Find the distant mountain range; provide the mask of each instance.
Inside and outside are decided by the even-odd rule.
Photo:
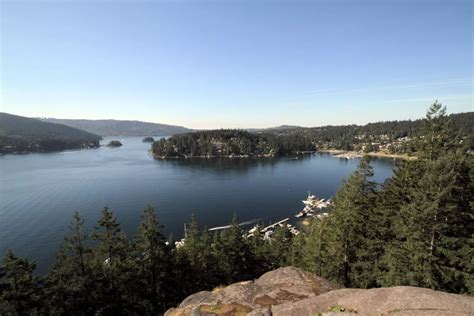
[[[64,125],[45,122],[35,119],[0,112],[0,154],[34,152],[42,152],[71,149],[90,148],[99,147],[100,136],[79,129]]]
[[[96,120],[74,119],[38,118],[45,122],[60,124],[80,129],[92,133],[103,136],[170,136],[193,131],[193,130],[180,126],[146,122],[139,121],[119,120]]]

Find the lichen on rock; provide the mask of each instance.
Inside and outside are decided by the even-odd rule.
[[[474,297],[452,294],[427,289],[405,286],[371,289],[339,289],[328,281],[315,275],[293,267],[285,267],[266,273],[254,281],[239,282],[213,291],[204,291],[196,293],[188,297],[176,308],[172,308],[166,312],[165,316],[237,316],[241,315],[260,316],[295,316],[366,315],[370,316],[389,315],[405,316],[420,315],[474,315]]]

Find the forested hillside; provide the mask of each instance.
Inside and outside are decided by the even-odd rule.
[[[155,142],[152,147],[155,157],[165,158],[174,157],[230,157],[234,156],[247,157],[270,157],[288,155],[308,151],[313,151],[315,148],[307,138],[299,135],[278,135],[267,133],[256,134],[241,130],[215,130],[211,131],[202,131],[177,135],[167,139],[161,139]]]
[[[310,151],[330,149],[365,152],[381,152],[389,154],[405,154],[414,155],[417,149],[415,141],[419,134],[424,120],[406,121],[394,121],[371,123],[363,126],[353,125],[306,128],[291,126],[282,126],[274,128],[261,130],[224,130],[201,131],[182,134],[155,142],[152,147],[155,157],[164,158],[207,157],[276,157]],[[462,143],[474,149],[474,112],[449,115],[447,119],[450,123],[454,133]]]
[[[64,119],[42,118],[43,121],[62,124],[87,131],[102,136],[169,136],[182,133],[190,132],[191,130],[181,126],[168,125],[164,124],[124,120],[96,120],[74,119]]]
[[[409,285],[456,293],[474,294],[474,160],[466,146],[460,143],[441,106],[435,103],[430,109],[420,128],[416,144],[417,160],[400,162],[392,177],[385,183],[372,182],[373,171],[368,158],[362,159],[357,170],[341,185],[334,199],[328,216],[314,219],[306,231],[294,237],[286,226],[278,228],[271,239],[264,239],[258,229],[247,238],[235,217],[227,230],[212,232],[199,227],[195,218],[191,220],[185,241],[180,247],[162,234],[162,227],[153,208],[149,207],[143,212],[142,223],[135,238],[127,238],[110,208],[104,208],[100,219],[92,230],[88,230],[79,214],[74,215],[70,227],[70,233],[58,253],[56,261],[46,276],[35,276],[35,262],[16,256],[11,250],[5,254],[0,270],[0,314],[67,314],[152,315],[162,313],[192,293],[243,280],[251,280],[269,270],[290,265],[299,267],[346,287],[368,288],[399,285]]]
[[[68,149],[91,148],[99,146],[100,136],[78,129],[63,125],[44,122],[36,119],[13,115],[5,113],[0,113],[0,154],[31,152],[43,152]]]
[[[283,135],[299,135],[302,137],[307,137],[317,148],[322,149],[356,150],[357,151],[365,150],[365,152],[383,150],[389,153],[412,153],[416,150],[415,145],[411,140],[417,136],[424,121],[420,119],[418,120],[390,121],[384,122],[370,123],[362,126],[356,125],[327,126],[308,128],[299,127],[295,128],[291,127],[274,129],[268,129],[261,131],[266,133],[270,132]],[[474,112],[461,113],[449,115],[448,119],[452,121],[452,127],[456,134],[465,139],[465,143],[468,143],[471,148],[474,148]]]

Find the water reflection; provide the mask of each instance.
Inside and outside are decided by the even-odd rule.
[[[177,159],[160,159],[156,160],[159,165],[169,165],[174,167],[195,169],[210,172],[224,172],[237,173],[248,172],[256,168],[261,168],[274,167],[278,164],[289,164],[300,165],[304,163],[304,160],[311,159],[311,155],[303,155],[295,157],[265,158],[199,158]]]

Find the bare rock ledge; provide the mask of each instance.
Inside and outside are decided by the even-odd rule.
[[[164,316],[238,316],[242,315],[261,316],[272,316],[365,315],[394,315],[398,316],[425,315],[474,315],[474,297],[447,293],[421,288],[404,286],[363,290],[365,289],[339,289],[326,280],[312,274],[293,267],[285,267],[266,273],[256,280],[236,283],[223,288],[219,288],[212,291],[204,291],[196,293],[188,297],[176,308],[169,309]]]

